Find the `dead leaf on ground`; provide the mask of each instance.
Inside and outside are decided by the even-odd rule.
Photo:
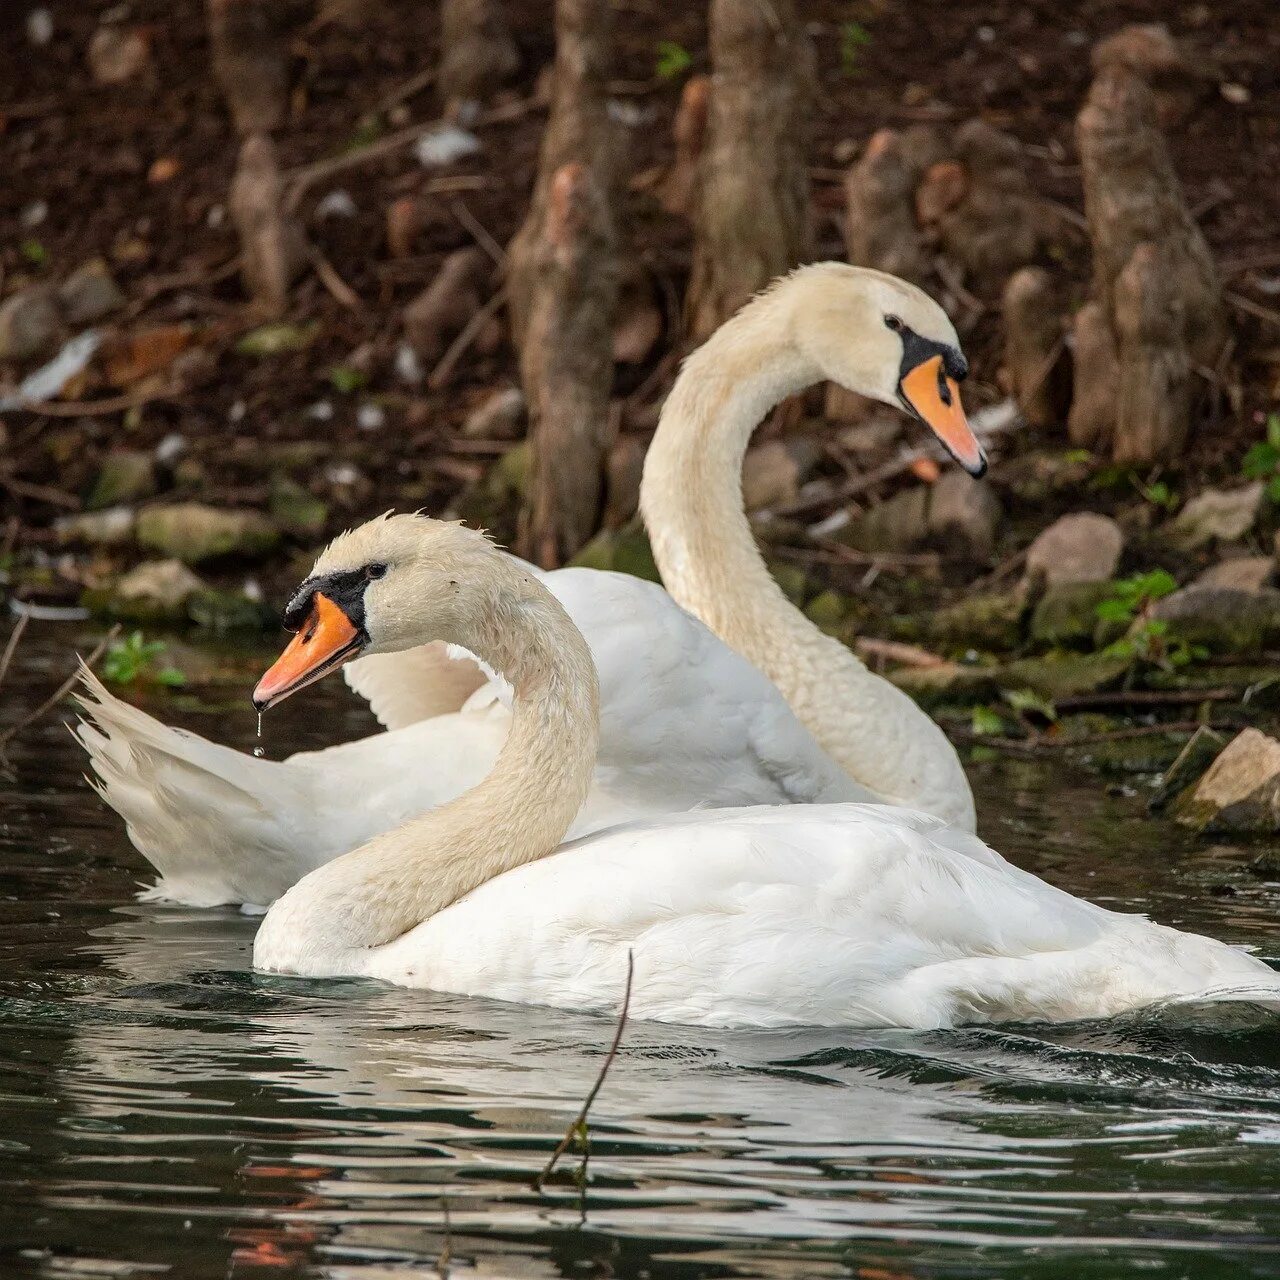
[[[102,362],[108,384],[117,388],[127,387],[148,376],[166,369],[197,339],[197,331],[192,325],[178,324],[157,327],[126,335],[120,335],[104,343]]]

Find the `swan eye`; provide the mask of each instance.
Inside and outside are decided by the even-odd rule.
[[[901,333],[904,327],[902,321],[896,316],[890,315],[885,317],[885,325],[892,331]]]
[[[366,580],[371,581],[383,578],[387,572],[387,565],[380,563],[376,563],[366,566],[365,573]]]

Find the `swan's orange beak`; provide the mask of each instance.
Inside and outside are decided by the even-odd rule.
[[[281,655],[259,681],[252,696],[255,709],[263,711],[336,669],[363,647],[366,639],[338,605],[317,591],[311,614]]]
[[[923,421],[929,426],[956,461],[972,476],[981,476],[988,466],[985,453],[969,425],[963,409],[956,380],[943,374],[942,355],[934,355],[913,368],[901,379],[900,388],[902,396]]]

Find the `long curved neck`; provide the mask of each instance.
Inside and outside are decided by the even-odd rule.
[[[751,531],[742,499],[742,464],[751,436],[766,414],[783,399],[817,381],[822,373],[790,342],[777,336],[783,319],[774,313],[774,297],[765,295],[727,322],[688,358],[662,410],[656,434],[647,453],[641,490],[641,509],[664,584],[675,600],[780,684],[765,643],[769,630],[781,624],[787,632],[812,625],[788,602],[763,561]],[[786,639],[779,636],[779,653]]]
[[[359,972],[352,955],[388,943],[493,877],[554,851],[567,831],[588,793],[598,744],[598,682],[590,650],[556,599],[512,563],[511,575],[520,585],[519,595],[487,620],[482,633],[440,637],[476,652],[511,681],[515,706],[507,741],[486,780],[456,800],[375,839],[308,874],[271,908],[255,943],[255,965],[310,974]]]

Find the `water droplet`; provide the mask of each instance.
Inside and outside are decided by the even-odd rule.
[[[257,735],[260,739],[262,736],[262,722],[263,716],[261,711],[258,711],[257,716]]]
[[[255,758],[262,758],[265,754],[265,749],[261,746],[256,746],[253,750],[253,754]]]

